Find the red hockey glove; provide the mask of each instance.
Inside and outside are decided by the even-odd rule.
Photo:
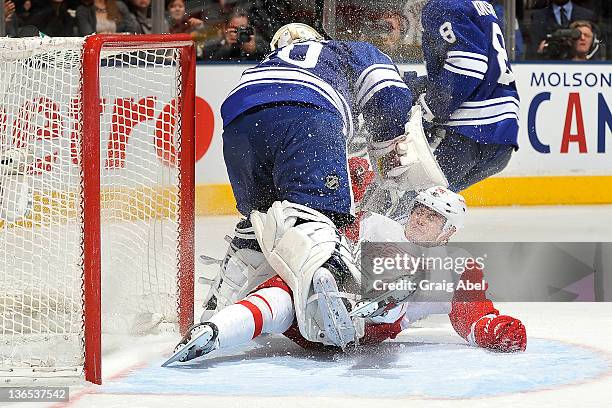
[[[478,320],[474,325],[470,334],[468,337],[468,341],[481,347],[501,352],[508,352],[525,351],[527,340],[526,330],[521,321],[512,317],[504,315],[497,316],[487,315]]]

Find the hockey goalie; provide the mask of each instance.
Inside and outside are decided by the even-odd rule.
[[[196,324],[175,348],[176,361],[188,361],[219,349],[243,344],[263,334],[283,334],[302,347],[314,349],[339,349],[325,340],[330,327],[325,327],[326,321],[332,318],[324,315],[327,311],[316,307],[307,307],[327,292],[319,287],[325,283],[315,278],[304,311],[319,329],[320,341],[311,341],[301,334],[297,322],[293,290],[276,274],[253,287],[245,297],[214,312],[205,312],[200,323]],[[450,302],[412,302],[410,298],[395,304],[385,304],[385,311],[374,316],[354,317],[354,325],[357,329],[356,343],[362,345],[375,344],[396,337],[402,330],[409,329],[411,323],[432,314],[447,314],[455,331],[470,344],[499,352],[525,351],[527,340],[525,326],[517,319],[500,313],[486,296],[485,290],[455,290]],[[411,242],[427,247],[443,247],[457,230],[463,226],[467,208],[462,196],[442,187],[433,187],[418,194],[411,209],[405,226],[379,214],[361,213],[356,223],[346,231],[347,235],[358,242],[367,241]],[[274,272],[266,263],[248,264],[254,250],[230,250],[211,296],[228,298],[236,294],[237,264],[242,266],[240,273],[254,276],[263,271]],[[359,200],[374,177],[366,159],[354,158],[349,162],[355,199]],[[466,282],[480,282],[483,278],[483,270],[473,265],[464,271],[459,280]],[[236,236],[256,242],[253,232],[237,229]],[[355,294],[343,293],[343,302],[355,306]],[[356,288],[339,279],[338,284],[350,289]],[[341,331],[343,322],[332,322],[339,325]],[[242,280],[250,280],[244,274]]]

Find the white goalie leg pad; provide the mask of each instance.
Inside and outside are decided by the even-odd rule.
[[[29,177],[26,173],[28,168],[32,161],[32,156],[27,148],[13,148],[4,150],[0,154],[0,219],[6,222],[15,222],[28,216],[31,209],[33,200]]]
[[[302,336],[311,341],[320,341],[321,326],[320,317],[309,299],[312,294],[312,282],[314,273],[327,262],[335,262],[348,271],[348,275],[356,282],[360,282],[360,275],[355,267],[348,242],[341,237],[331,220],[317,211],[301,205],[285,201],[274,203],[266,214],[256,211],[251,214],[251,221],[258,241],[264,254],[270,265],[292,290],[297,322]]]
[[[0,152],[0,174],[5,175],[23,175],[27,173],[28,168],[33,161],[33,156],[30,150],[24,147],[25,148],[9,148]]]
[[[231,242],[225,257],[215,278],[210,289],[204,299],[204,311],[201,317],[202,322],[207,320],[216,312],[242,299],[259,285],[276,274],[274,270],[267,262],[257,243],[253,229],[248,222],[241,221],[235,229],[235,235]]]
[[[19,175],[7,175],[2,177],[0,184],[1,193],[0,200],[0,219],[6,222],[15,222],[28,216],[32,207],[32,194],[30,185],[27,176]]]

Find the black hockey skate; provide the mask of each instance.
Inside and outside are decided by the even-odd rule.
[[[172,356],[161,365],[165,367],[177,361],[184,362],[203,356],[218,348],[218,328],[214,323],[208,322],[194,324],[175,348]]]

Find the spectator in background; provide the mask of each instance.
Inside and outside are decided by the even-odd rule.
[[[250,23],[249,17],[247,13],[241,10],[235,10],[228,18],[224,26],[222,37],[209,41],[204,44],[204,58],[211,60],[237,61],[256,60],[262,60],[270,48],[263,38],[259,37],[253,26]]]
[[[10,0],[4,0],[4,9],[5,23],[6,35],[12,37],[16,36],[18,28],[17,17],[15,13],[16,5]]]
[[[422,59],[422,52],[411,45],[405,43],[405,36],[407,20],[405,16],[399,12],[394,10],[386,10],[376,19],[370,22],[364,22],[362,29],[362,40],[370,42],[390,57],[395,63],[418,61],[420,56]]]
[[[215,32],[215,35],[222,35],[224,27],[226,21],[233,12],[237,8],[238,0],[214,0],[202,9],[202,18],[205,24],[210,30],[211,32]]]
[[[196,30],[200,30],[204,28],[204,22],[200,19],[194,16],[186,15],[185,8],[185,0],[166,0],[165,7],[167,13],[169,29],[169,32],[174,33],[188,33]]]
[[[596,35],[597,29],[593,23],[583,20],[579,20],[572,23],[569,28],[579,30],[581,33],[581,37],[574,42],[574,51],[572,60],[577,61],[585,61],[595,59],[601,59],[598,57],[599,45],[599,40]]]
[[[574,4],[569,0],[552,0],[552,4],[545,8],[533,11],[531,18],[531,51],[530,56],[536,56],[544,51],[547,35],[551,34],[559,29],[568,28],[570,23],[579,20],[586,20],[594,22],[596,17],[593,11],[587,9]]]
[[[127,0],[129,1],[128,5],[129,9],[136,19],[137,23],[137,28],[136,33],[141,34],[151,34],[153,29],[153,23],[151,13],[151,0]],[[164,25],[162,28],[162,32],[167,33],[168,29],[167,23],[164,19]]]
[[[60,37],[75,36],[75,20],[72,14],[75,10],[69,10],[64,0],[49,0],[46,6],[41,11],[36,13],[32,18],[32,24],[37,27],[40,32],[48,36],[55,37]]]
[[[299,9],[300,5],[296,3],[309,3],[307,2],[297,2],[293,0],[277,0],[273,1],[263,0],[255,0],[245,1],[238,2],[238,7],[248,12],[252,24],[255,28],[259,36],[269,43],[277,30],[283,25],[294,22],[308,22],[301,20]]]
[[[382,16],[379,22],[379,27],[382,28],[379,44],[375,44],[385,53],[390,56],[393,60],[401,60],[401,49],[402,34],[405,30],[405,22],[402,16],[397,13],[391,12],[385,12]]]
[[[84,0],[82,5],[77,8],[76,13],[77,27],[79,36],[84,36],[96,33],[106,34],[109,33],[134,33],[138,31],[138,24],[135,18],[129,11],[127,7],[123,2],[115,0]]]
[[[515,24],[515,60],[522,60],[524,56],[524,45],[522,33],[519,24],[518,19],[515,19],[514,26]],[[505,35],[505,23],[506,25],[505,13],[504,0],[488,0],[493,6],[499,20],[502,24],[501,28]],[[508,41],[506,38],[506,42]]]
[[[35,10],[33,10],[33,4],[31,0],[25,0],[22,4],[20,9],[17,14],[18,22],[19,26],[32,25],[32,20],[35,14]]]

